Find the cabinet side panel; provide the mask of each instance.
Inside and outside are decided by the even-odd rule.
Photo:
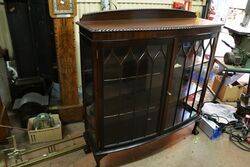
[[[88,135],[91,140],[93,145],[97,146],[97,115],[95,105],[94,81],[93,66],[93,61],[91,49],[91,42],[83,36],[81,34],[80,38],[81,52],[81,62],[82,72],[81,70],[82,80],[83,102],[85,109],[85,130],[88,134]]]

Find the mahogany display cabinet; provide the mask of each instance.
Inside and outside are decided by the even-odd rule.
[[[196,18],[196,13],[178,10],[154,9],[144,9],[140,10],[124,10],[112,11],[83,15],[78,24],[80,28],[81,63],[85,110],[85,131],[84,136],[86,143],[85,152],[92,151],[99,167],[101,158],[110,153],[132,148],[161,138],[179,129],[184,127],[197,120],[202,106],[206,90],[209,74],[214,57],[215,50],[221,25],[208,20]]]

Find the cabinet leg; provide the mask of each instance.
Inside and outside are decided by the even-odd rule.
[[[97,162],[96,163],[96,167],[100,167],[100,161],[99,161]]]
[[[94,156],[96,163],[96,167],[100,167],[100,162],[103,157],[107,155],[94,155]]]
[[[102,158],[103,157],[98,156],[95,156],[96,166],[96,167],[100,167],[100,162]]]
[[[200,122],[196,121],[193,129],[192,132],[193,135],[198,135],[199,133],[198,129],[197,128],[199,125],[199,123]]]
[[[90,153],[91,151],[90,147],[86,144],[86,145],[83,146],[83,150],[85,153],[86,154]]]
[[[83,150],[85,153],[86,154],[90,153],[91,151],[89,143],[89,139],[87,133],[85,132],[84,131],[83,136],[85,140],[86,145],[83,146]]]
[[[225,74],[224,74],[220,83],[217,89],[216,90],[216,91],[213,98],[212,102],[215,103],[218,96],[224,83],[226,78],[228,74],[227,75],[227,71],[225,71]]]

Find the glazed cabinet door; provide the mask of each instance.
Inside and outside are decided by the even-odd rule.
[[[101,53],[102,58],[103,90],[103,147],[110,147],[138,141],[145,138],[151,137],[157,134],[160,126],[160,114],[163,108],[164,104],[166,88],[166,80],[169,66],[171,49],[172,44],[170,40],[159,40],[155,41],[137,42],[133,41],[125,43],[115,43],[111,44],[107,47],[103,47]]]
[[[208,34],[195,37],[184,37],[180,39],[175,39],[175,44],[173,52],[171,66],[169,83],[167,91],[167,98],[164,113],[163,130],[168,130],[193,119],[198,113],[204,98],[206,88],[207,80],[209,76],[209,67],[211,66],[213,50],[214,44],[216,40],[216,34]]]

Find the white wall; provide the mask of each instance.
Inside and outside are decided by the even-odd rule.
[[[167,9],[172,7],[173,1],[178,2],[176,1],[183,2],[183,0],[112,0],[112,1],[115,5],[116,3],[117,9],[133,9],[154,8],[163,8]],[[78,11],[76,18],[75,16],[75,21],[79,21],[79,20],[82,16],[84,14],[101,11],[101,0],[77,0],[77,13]],[[81,71],[80,62],[79,39],[79,30],[77,25],[75,25],[75,29],[76,49],[77,68],[78,76],[78,84],[80,88],[81,86]],[[204,1],[193,1],[192,6],[192,11],[196,12],[198,14],[196,15],[201,15],[202,10],[202,6],[206,5],[206,0],[202,0]]]
[[[237,0],[239,1],[231,0],[226,0],[228,1],[228,5],[233,8],[245,9],[247,4],[248,0]]]

